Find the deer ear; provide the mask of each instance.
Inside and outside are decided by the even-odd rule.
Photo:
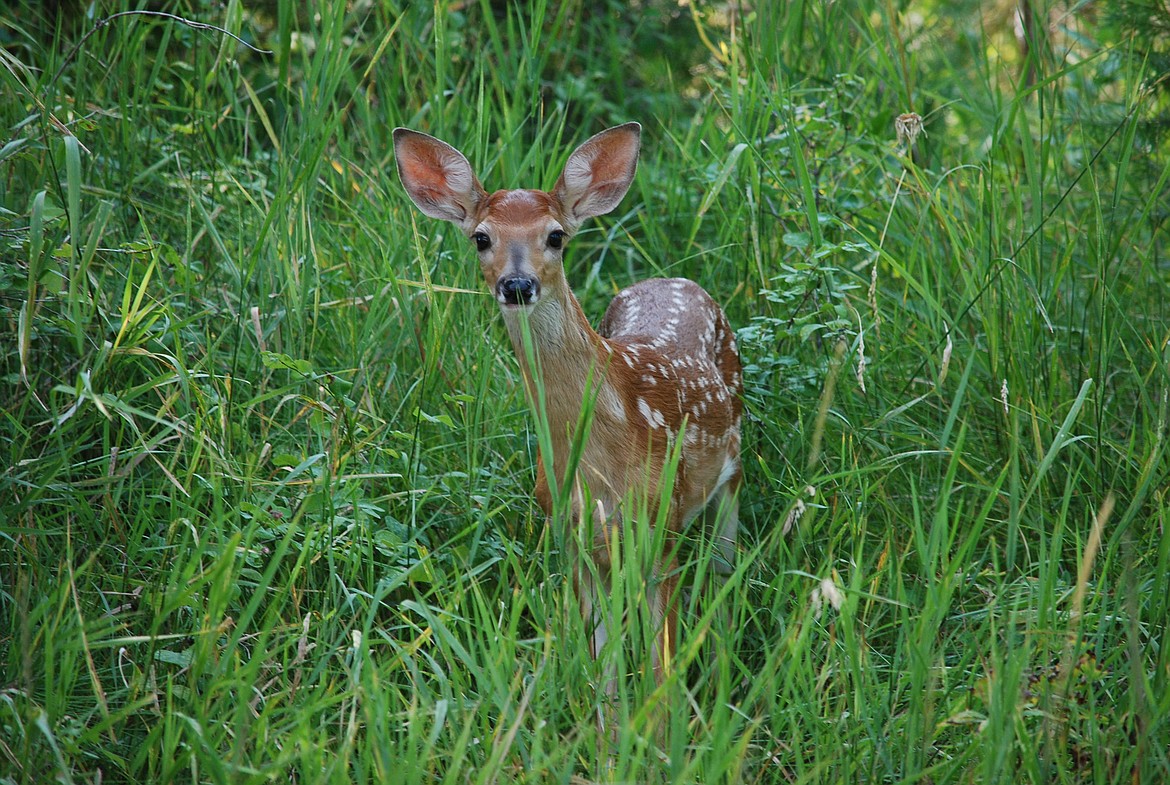
[[[431,136],[403,128],[396,128],[393,133],[394,152],[400,177],[409,197],[422,212],[431,217],[450,221],[469,232],[476,211],[486,194],[467,160],[458,150]]]
[[[575,228],[587,219],[611,212],[620,202],[633,182],[640,146],[640,124],[632,122],[603,131],[587,140],[571,154],[552,194],[560,203],[564,216]]]

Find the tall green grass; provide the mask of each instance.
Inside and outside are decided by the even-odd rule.
[[[877,3],[406,3],[388,0],[347,4],[113,4],[87,11],[20,2],[0,23],[0,318],[3,322],[0,519],[0,782],[133,782],[1159,782],[1170,777],[1167,488],[1168,341],[1164,141],[1145,132],[1157,104],[1142,50],[1083,8],[1034,6],[1045,37],[1022,49],[999,6]],[[639,178],[623,206],[573,239],[568,276],[595,319],[618,288],[647,275],[688,275],[714,293],[738,328],[747,374],[741,558],[726,582],[705,581],[702,559],[687,559],[684,634],[673,676],[659,687],[620,646],[593,663],[567,578],[572,566],[530,498],[539,436],[524,402],[516,363],[463,237],[415,213],[395,177],[389,130],[406,124],[464,149],[488,187],[551,186],[572,146],[603,127],[635,118],[645,126]],[[925,135],[898,140],[894,121],[908,112],[922,117]],[[617,609],[638,601],[634,572],[611,600]],[[598,688],[611,670],[621,674],[614,708]],[[607,711],[620,720],[614,734],[597,729]]]

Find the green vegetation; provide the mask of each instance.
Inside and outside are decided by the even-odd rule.
[[[1165,22],[1154,8],[1140,38],[1090,5],[1029,4],[1017,38],[1014,5],[922,2],[456,2],[246,3],[190,0],[141,5],[18,2],[0,16],[0,375],[0,782],[735,783],[1150,783],[1170,780],[1170,508],[1167,449],[1170,317],[1164,113]],[[620,651],[591,663],[563,557],[530,497],[537,443],[510,348],[465,238],[413,210],[396,179],[389,132],[399,124],[426,131],[463,149],[490,188],[551,184],[574,143],[628,119],[644,124],[642,167],[624,205],[572,241],[569,277],[595,320],[617,288],[651,274],[691,276],[719,298],[739,332],[747,372],[742,557],[729,581],[690,592],[677,668],[660,689]],[[604,668],[622,672],[618,734],[597,731]]]

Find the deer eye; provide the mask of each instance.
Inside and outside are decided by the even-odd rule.
[[[547,243],[550,248],[556,249],[560,249],[563,245],[566,236],[564,232],[560,230],[555,230],[550,232],[547,239]]]
[[[491,239],[485,232],[477,232],[473,234],[471,239],[475,242],[478,251],[482,252],[488,250],[491,246]]]

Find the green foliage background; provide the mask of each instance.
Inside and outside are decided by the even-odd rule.
[[[9,454],[0,464],[0,782],[1157,782],[1170,778],[1167,437],[1170,282],[1166,243],[1165,9],[1127,1],[1106,15],[1093,5],[902,2],[399,2],[67,2],[17,2],[0,12],[0,440]],[[650,274],[691,276],[721,300],[739,333],[747,382],[741,563],[726,584],[711,584],[694,558],[678,668],[661,688],[619,647],[592,663],[562,557],[530,499],[536,442],[509,347],[464,237],[415,213],[396,180],[389,133],[398,124],[426,131],[464,150],[489,188],[551,185],[572,146],[604,127],[634,119],[645,126],[639,178],[620,209],[574,238],[568,276],[595,319],[617,289]],[[622,674],[614,734],[597,731],[606,669]],[[614,592],[618,605],[641,590],[633,579]]]

